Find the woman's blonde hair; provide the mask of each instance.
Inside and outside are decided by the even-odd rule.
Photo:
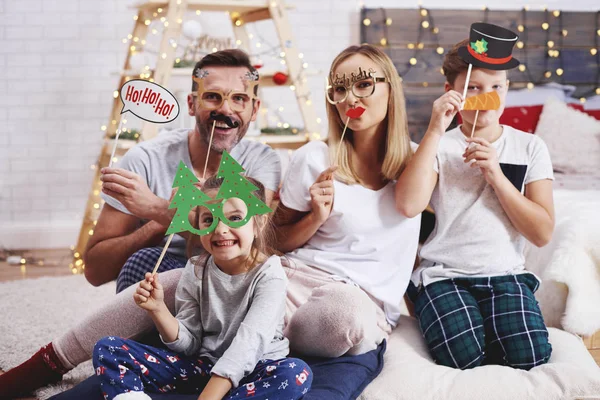
[[[259,258],[262,254],[267,257],[280,254],[274,247],[275,240],[274,227],[272,220],[272,214],[261,216],[251,217],[258,229],[255,239],[252,244],[248,261],[249,268],[252,268],[260,262]],[[202,247],[199,235],[191,234],[187,242],[186,252],[188,259],[192,257],[195,250]],[[213,176],[206,180],[202,186],[202,191],[205,192],[211,190],[220,189],[224,179]],[[264,185],[257,180],[247,176],[244,177],[259,189],[254,193],[262,202],[266,202],[266,191]],[[200,207],[196,207],[196,218],[191,222],[194,228],[199,229]],[[203,263],[206,257],[197,257],[196,263]],[[263,217],[263,224],[258,223],[257,217]]]
[[[384,121],[386,134],[385,153],[381,173],[383,178],[387,180],[393,180],[398,178],[405,167],[412,154],[408,129],[405,101],[401,79],[398,74],[391,59],[381,50],[369,44],[365,44],[358,46],[351,46],[342,51],[332,62],[330,73],[335,71],[343,61],[356,54],[361,54],[369,58],[379,66],[389,85],[390,93],[387,108],[387,115]],[[326,101],[326,107],[329,124],[328,141],[330,158],[333,164],[339,166],[335,177],[347,184],[359,184],[360,180],[352,166],[351,158],[352,152],[353,132],[348,128],[345,134],[344,140],[336,160],[337,149],[340,142],[345,121],[341,119],[336,106]]]

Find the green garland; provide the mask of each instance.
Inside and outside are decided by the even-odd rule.
[[[292,127],[285,128],[281,128],[277,127],[276,128],[268,127],[266,128],[262,128],[261,131],[262,134],[279,135],[296,135],[300,133],[301,131],[300,129]]]
[[[130,140],[137,141],[139,138],[139,131],[136,129],[127,129],[119,135],[119,140]],[[116,137],[116,133],[108,137],[111,139],[115,139]]]
[[[192,68],[195,66],[196,62],[197,61],[189,60],[180,60],[180,62],[179,63],[175,62],[173,66],[173,68]]]

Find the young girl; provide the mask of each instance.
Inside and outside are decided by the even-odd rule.
[[[289,344],[283,333],[287,279],[279,257],[272,255],[268,241],[270,237],[267,215],[254,216],[243,226],[233,229],[228,225],[243,220],[248,210],[243,200],[235,198],[223,202],[223,215],[227,221],[219,220],[214,231],[200,237],[202,245],[210,255],[203,258],[193,257],[187,263],[176,292],[176,318],[171,314],[164,301],[164,291],[157,275],[147,274],[133,295],[135,302],[151,316],[168,351],[112,336],[101,339],[94,348],[93,361],[105,399],[150,399],[144,392],[201,393],[199,399],[228,399],[252,397],[256,399],[299,399],[309,390],[312,380],[312,372],[306,363],[299,359],[285,358],[289,351]],[[207,207],[198,207],[198,225],[200,230],[212,227],[214,219]],[[223,180],[212,177],[203,184],[203,192],[214,199]],[[247,177],[259,190],[259,198],[264,201],[264,187],[258,182]]]
[[[552,186],[553,172],[547,148],[540,138],[499,123],[508,89],[507,70],[519,64],[510,54],[518,36],[504,28],[482,23],[472,25],[470,40],[459,43],[446,55],[443,66],[446,77],[446,93],[434,102],[430,125],[414,157],[398,181],[397,204],[405,215],[410,216],[421,212],[430,201],[436,215],[436,227],[421,250],[421,263],[412,276],[408,290],[422,331],[433,357],[439,364],[455,368],[466,369],[485,364],[499,364],[527,370],[548,361],[552,349],[540,309],[534,294],[539,285],[538,278],[525,270],[523,252],[526,239],[537,246],[544,246],[551,238],[554,221]],[[466,83],[468,66],[465,56],[473,66],[467,93],[472,96],[495,91],[501,101],[498,110],[479,111],[477,119],[474,111],[460,111],[464,124],[450,131],[444,132],[464,100],[461,94]]]

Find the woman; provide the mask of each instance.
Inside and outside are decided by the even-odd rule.
[[[290,163],[280,194],[281,202],[275,216],[280,250],[286,252],[295,265],[288,275],[290,279],[287,300],[287,326],[285,332],[293,348],[305,354],[334,357],[346,354],[360,354],[373,349],[389,334],[398,321],[403,294],[408,284],[416,253],[421,216],[410,219],[403,217],[395,208],[394,185],[412,153],[410,145],[401,81],[389,57],[372,45],[350,46],[340,53],[332,63],[327,91],[327,110],[329,122],[329,143],[314,141],[297,150]],[[365,110],[359,118],[349,119],[346,115],[360,110]],[[343,138],[344,123],[348,120],[349,124]]]
[[[292,348],[306,354],[335,357],[344,354],[361,354],[376,347],[389,333],[398,320],[402,298],[407,286],[417,250],[420,216],[410,219],[403,217],[394,206],[394,181],[399,177],[411,154],[401,81],[389,57],[374,46],[350,46],[341,52],[332,63],[328,93],[329,143],[311,142],[296,151],[281,191],[281,203],[276,213],[278,247],[291,258],[285,330]],[[119,294],[96,313],[82,321],[78,326],[43,348],[29,360],[0,378],[0,398],[6,393],[28,393],[36,388],[58,380],[65,372],[91,357],[95,343],[104,336],[136,337],[151,330],[154,323],[130,300],[136,288],[132,286]],[[182,269],[161,273],[160,279],[165,289],[165,303],[174,312],[174,294]],[[342,141],[346,111],[365,108],[361,118],[351,119]],[[318,388],[319,382],[314,382],[312,392]]]

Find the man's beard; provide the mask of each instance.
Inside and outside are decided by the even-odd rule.
[[[233,147],[235,147],[245,135],[249,127],[250,121],[244,125],[239,120],[239,125],[236,129],[237,129],[237,133],[230,144],[228,144],[228,147],[224,146],[220,143],[216,143],[213,136],[213,140],[210,146],[210,150],[217,151],[215,152],[221,153],[226,150],[226,151],[230,152]],[[200,117],[196,116],[196,124],[198,128],[201,140],[208,146],[209,145],[212,128],[214,120],[210,118],[205,121],[201,121]]]

